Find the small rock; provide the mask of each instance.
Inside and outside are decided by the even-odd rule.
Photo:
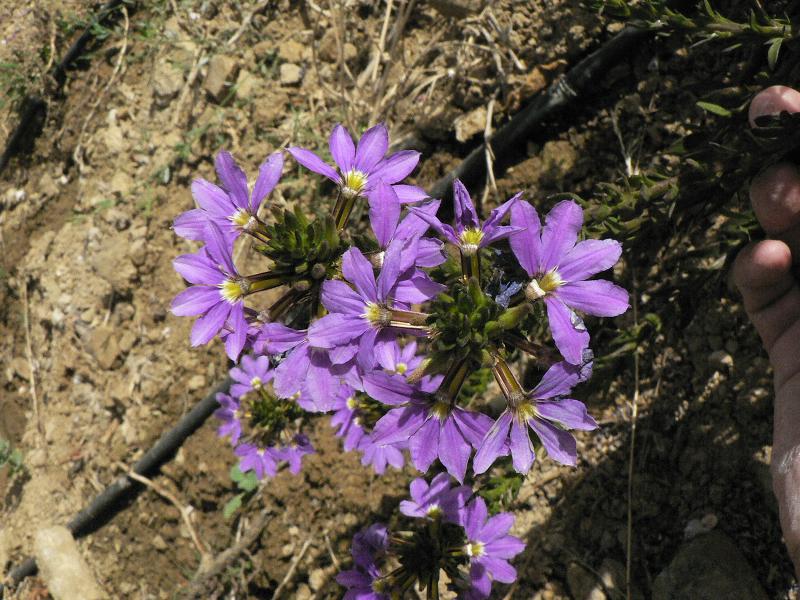
[[[228,99],[229,92],[231,87],[235,81],[238,69],[238,64],[235,58],[225,55],[216,55],[208,62],[208,69],[204,84],[204,88],[214,101],[220,103]]]
[[[89,335],[88,342],[88,350],[95,359],[100,367],[107,370],[111,368],[116,359],[120,353],[116,331],[112,328],[107,326],[101,326],[96,329]]]
[[[168,546],[167,544],[161,535],[156,534],[152,541],[152,545],[155,549],[159,551],[163,551],[167,550]]]
[[[708,360],[712,367],[719,370],[728,369],[732,368],[734,365],[733,357],[726,350],[717,350],[709,354]]]
[[[315,596],[307,584],[303,583],[298,585],[293,597],[297,600],[310,600]]]
[[[196,391],[202,389],[206,387],[206,378],[202,375],[193,375],[189,380],[187,384],[189,391]]]
[[[315,591],[321,590],[325,584],[327,577],[324,569],[319,568],[312,570],[309,576],[309,584],[312,590]]]
[[[142,239],[137,239],[132,242],[129,248],[128,254],[131,261],[136,267],[141,266],[145,263],[147,254],[147,247],[146,240]]]
[[[595,574],[576,562],[572,562],[568,565],[566,576],[568,586],[573,600],[606,600],[606,595],[603,590],[602,585]]]
[[[126,353],[130,351],[137,339],[136,335],[133,331],[127,330],[122,334],[119,340],[119,348],[122,353]]]
[[[288,63],[299,63],[308,57],[310,50],[308,46],[297,41],[289,39],[280,44],[277,49],[278,56],[284,61]],[[261,58],[275,51],[275,43],[270,41],[265,41],[256,45],[253,49],[257,57]]]
[[[482,106],[455,119],[454,124],[456,138],[459,142],[463,143],[467,141],[475,135],[484,131],[486,123],[487,115],[486,107]]]
[[[442,15],[448,17],[463,18],[481,11],[486,3],[486,0],[430,0],[430,5]]]
[[[238,98],[247,99],[253,96],[254,91],[260,80],[247,70],[241,70],[236,82],[236,93]]]
[[[720,599],[733,600],[766,600],[767,596],[746,560],[732,540],[719,530],[713,530],[686,543],[679,549],[669,566],[656,577],[653,588],[652,600],[716,600]]]
[[[153,76],[153,82],[152,84],[155,104],[159,108],[165,108],[179,93],[183,87],[184,83],[183,71],[167,60],[161,60],[156,64]]]
[[[282,546],[281,551],[281,555],[285,558],[286,558],[290,556],[294,553],[295,545],[295,544],[290,542]]]
[[[561,182],[573,169],[578,159],[578,154],[576,150],[568,141],[562,140],[554,140],[544,144],[541,155],[542,163],[542,170],[547,177],[555,182]]]
[[[110,189],[112,193],[116,193],[122,196],[124,195],[132,189],[134,184],[133,179],[126,172],[117,170],[110,180]]]
[[[303,73],[301,67],[293,63],[284,63],[280,65],[279,77],[281,85],[292,86],[298,85],[302,80]]]
[[[56,600],[100,600],[106,598],[81,555],[78,547],[69,530],[62,526],[37,530],[34,539],[34,551],[40,575],[44,581],[51,596]]]

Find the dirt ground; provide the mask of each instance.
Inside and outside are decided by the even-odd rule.
[[[26,93],[44,93],[48,103],[42,134],[0,174],[0,437],[22,452],[22,468],[0,467],[0,570],[5,571],[32,553],[32,534],[41,527],[65,522],[129,466],[223,377],[228,367],[220,344],[189,348],[190,321],[169,314],[169,300],[185,286],[170,264],[175,255],[194,249],[169,229],[176,215],[194,206],[188,186],[195,176],[214,180],[213,154],[225,147],[252,173],[267,154],[289,143],[325,151],[328,130],[341,120],[355,130],[385,119],[397,144],[425,152],[414,181],[428,187],[482,140],[488,117],[495,128],[621,26],[581,8],[576,0],[537,2],[454,0],[418,2],[405,21],[382,2],[366,0],[235,2],[192,0],[128,3],[57,94],[44,74],[85,25],[96,4],[66,1],[1,2],[0,7],[0,77],[7,92],[0,110],[2,138],[16,125],[15,101]],[[613,322],[593,323],[595,353],[601,357],[616,349],[622,332],[637,331],[633,348],[605,360],[582,393],[602,429],[579,437],[580,464],[574,470],[539,460],[509,508],[517,515],[514,531],[528,546],[516,563],[521,575],[515,587],[497,586],[496,598],[623,598],[627,537],[631,533],[634,597],[652,597],[655,580],[692,535],[713,528],[731,538],[770,599],[791,596],[795,578],[783,547],[768,475],[773,397],[767,361],[726,278],[730,242],[719,242],[726,217],[715,215],[674,231],[668,222],[656,243],[632,242],[614,276],[636,295],[637,310]],[[153,481],[191,511],[195,530],[205,549],[216,555],[243,539],[262,513],[269,515],[262,534],[212,581],[203,597],[274,598],[339,598],[343,590],[333,581],[338,565],[348,563],[351,534],[375,519],[387,517],[406,491],[412,469],[379,478],[360,466],[357,455],[344,454],[325,416],[315,423],[315,447],[299,476],[282,473],[230,520],[221,509],[237,492],[228,472],[235,459],[208,421]],[[678,160],[666,150],[681,136],[705,125],[705,115],[694,105],[702,81],[724,80],[729,65],[694,56],[677,40],[649,41],[609,73],[579,109],[547,123],[485,195],[484,209],[520,190],[545,209],[552,194],[569,190],[591,198],[599,182],[614,181],[630,164],[670,171]],[[148,488],[103,528],[79,542],[99,583],[112,598],[174,598],[187,589],[201,558],[175,504]],[[291,165],[273,203],[318,207],[318,182]],[[48,598],[40,579],[29,578],[7,598]],[[631,433],[635,421],[633,497],[628,504]]]

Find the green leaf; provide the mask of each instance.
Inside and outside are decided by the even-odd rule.
[[[223,509],[223,517],[227,519],[231,518],[236,511],[240,508],[242,504],[243,494],[238,494],[226,503]]]
[[[778,58],[781,46],[784,39],[782,38],[775,38],[769,42],[768,59],[768,64],[771,70],[774,70],[777,63]]]
[[[244,474],[241,480],[237,482],[238,488],[246,492],[250,492],[256,489],[259,486],[258,479],[253,471],[249,471]]]
[[[732,112],[724,107],[708,102],[698,101],[696,105],[706,111],[720,116],[727,117],[732,116]]]
[[[237,483],[241,482],[245,476],[243,472],[242,472],[239,467],[237,463],[236,465],[232,466],[230,470],[230,476],[231,480]]]

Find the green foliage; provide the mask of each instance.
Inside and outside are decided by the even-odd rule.
[[[477,492],[479,496],[483,497],[491,514],[495,514],[504,510],[511,504],[518,494],[524,480],[524,476],[509,469],[505,469],[503,474],[490,477]]]
[[[11,444],[6,440],[0,438],[0,468],[7,466],[11,475],[21,472],[24,469],[22,452],[18,449],[13,448]]]
[[[228,501],[223,509],[223,515],[225,519],[231,518],[248,500],[254,496],[259,486],[257,477],[254,472],[250,471],[244,474],[236,464],[230,470],[231,481],[235,482],[237,489],[241,491]]]

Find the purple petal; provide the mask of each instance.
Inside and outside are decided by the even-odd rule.
[[[617,316],[625,312],[629,308],[628,295],[627,291],[610,281],[600,280],[577,281],[563,285],[555,294],[568,306],[594,316],[609,317]]]
[[[505,446],[512,420],[512,416],[510,412],[506,410],[500,416],[493,426],[487,433],[480,445],[473,460],[473,470],[476,474],[480,474],[488,470],[497,458],[505,453]]]
[[[174,221],[172,227],[176,234],[185,239],[196,240],[204,240],[205,226],[208,219],[204,210],[200,209],[193,209],[180,214]]]
[[[475,496],[465,509],[464,520],[463,524],[468,540],[473,541],[479,541],[480,534],[486,522],[488,515],[488,510],[483,498],[479,496]]]
[[[425,410],[418,406],[409,406],[401,408],[392,409],[375,424],[372,437],[373,442],[379,446],[387,446],[406,441],[419,430],[428,417]]]
[[[441,429],[438,447],[438,455],[440,460],[450,474],[461,483],[463,483],[466,472],[468,460],[470,455],[470,447],[462,436],[456,425],[452,415],[445,419],[444,423]]]
[[[583,212],[578,204],[570,200],[565,200],[555,205],[547,216],[541,239],[542,247],[541,266],[543,272],[559,266],[560,262],[575,245],[583,223]]]
[[[527,428],[526,423],[520,423],[515,420],[511,426],[510,438],[511,440],[511,452],[514,469],[519,473],[523,474],[527,474],[531,467],[535,459],[535,455]]]
[[[513,226],[493,226],[484,230],[484,235],[480,243],[479,247],[483,248],[499,240],[508,238],[512,235],[521,232],[520,228]]]
[[[396,237],[406,239],[423,235],[430,227],[429,222],[424,220],[414,213],[409,212],[399,224],[396,229],[395,234]],[[437,214],[441,203],[441,200],[432,200],[416,207],[417,211],[421,211],[433,217]]]
[[[373,268],[370,262],[363,255],[357,247],[352,247],[344,253],[342,260],[342,271],[346,279],[355,285],[356,289],[361,297],[366,301],[376,303],[378,300],[377,288]]]
[[[263,162],[259,168],[259,175],[254,185],[254,187],[249,205],[249,212],[255,215],[258,211],[262,202],[272,191],[277,184],[281,176],[283,168],[283,153],[279,151],[272,154]]]
[[[208,343],[220,330],[224,325],[232,306],[227,302],[223,301],[214,306],[203,316],[197,319],[191,331],[190,338],[192,347]]]
[[[224,187],[237,207],[241,209],[247,209],[249,202],[249,194],[247,178],[242,169],[238,166],[229,152],[225,151],[221,151],[216,155],[215,164],[217,174]]]
[[[232,250],[229,240],[224,236],[219,228],[212,220],[207,223],[206,248],[212,260],[228,275],[236,275],[237,272],[233,263],[231,252]]]
[[[414,466],[421,472],[425,473],[436,458],[438,454],[440,430],[439,419],[431,417],[409,438],[409,449]]]
[[[562,464],[574,466],[577,460],[577,447],[575,439],[569,432],[564,431],[545,421],[533,418],[528,423],[541,440],[550,458]]]
[[[404,404],[410,401],[414,395],[414,389],[402,377],[390,375],[382,372],[374,372],[367,375],[363,378],[364,390],[369,396],[384,404],[392,406],[396,406]]]
[[[507,535],[487,543],[485,546],[486,553],[501,559],[508,559],[512,558],[524,550],[526,545],[522,540],[514,536]]]
[[[394,287],[401,272],[401,262],[403,259],[403,253],[413,251],[408,249],[406,241],[398,239],[391,242],[386,250],[382,267],[377,280],[377,298],[379,302],[386,302],[390,295]],[[402,302],[406,300],[398,296],[396,299]]]
[[[209,181],[202,179],[197,179],[192,182],[191,188],[193,197],[200,207],[213,215],[225,217],[229,216],[234,212],[236,208],[228,194],[222,189]]]
[[[547,420],[561,424],[567,429],[588,430],[593,430],[598,427],[597,423],[588,413],[585,405],[581,401],[566,398],[558,401],[540,402],[536,404],[536,408],[539,415]]]
[[[479,560],[492,576],[494,580],[503,583],[512,583],[516,580],[517,574],[516,569],[503,559],[495,558],[491,556],[482,556]]]
[[[438,266],[445,262],[447,258],[443,243],[437,239],[424,237],[419,239],[417,243],[417,250],[416,265],[420,267],[426,267],[430,268]]]
[[[349,343],[337,346],[328,350],[328,356],[332,365],[341,365],[346,363],[352,359],[359,351],[360,346],[358,340],[354,340]],[[368,335],[371,330],[368,330],[366,334],[362,338],[362,344],[364,338]]]
[[[247,323],[244,317],[243,304],[239,302],[231,308],[229,319],[232,331],[227,337],[225,341],[225,348],[228,356],[231,360],[236,361],[244,348],[247,338]]]
[[[388,131],[384,124],[379,124],[365,131],[358,143],[354,163],[354,167],[363,173],[367,174],[371,173],[373,169],[383,158],[388,148]]]
[[[403,204],[423,201],[424,200],[430,197],[423,189],[416,186],[403,184],[395,184],[393,186],[394,190],[398,197],[399,201]]]
[[[401,208],[399,201],[391,186],[380,180],[374,192],[369,195],[369,213],[370,223],[381,248],[385,248],[393,237],[398,224]]]
[[[559,266],[558,271],[562,279],[569,282],[583,280],[612,267],[618,260],[622,251],[622,246],[618,241],[609,239],[603,240],[590,240],[581,241],[564,256]]]
[[[365,304],[363,299],[348,285],[342,281],[338,280],[325,280],[322,285],[321,300],[326,309],[332,312],[337,313],[359,315],[363,314],[365,309]]]
[[[580,366],[575,365],[562,361],[552,365],[544,375],[539,383],[531,392],[531,397],[538,399],[546,399],[569,394],[574,387],[583,380]]]
[[[468,192],[463,184],[459,179],[455,179],[453,183],[456,230],[460,233],[465,229],[478,229],[480,225],[477,214],[472,201]]]
[[[396,301],[410,304],[416,304],[425,302],[435,297],[439,294],[447,290],[447,286],[435,282],[431,280],[427,273],[418,270],[410,277],[402,280],[397,283],[394,292],[394,297]]]
[[[479,538],[485,545],[507,536],[508,532],[514,524],[514,516],[510,513],[498,513],[487,520],[483,526]]]
[[[490,417],[482,413],[462,409],[457,407],[452,411],[452,417],[456,422],[462,434],[463,438],[467,440],[472,447],[477,449],[494,423]]]
[[[306,382],[306,388],[310,396],[318,406],[323,406],[337,396],[341,384],[337,377],[333,376],[329,369],[330,363],[322,352],[312,352],[310,358]]]
[[[373,350],[375,344],[375,340],[378,334],[378,330],[370,327],[361,337],[357,352],[358,356],[358,365],[366,372],[372,371],[376,363],[376,359]]]
[[[339,183],[340,179],[335,169],[326,163],[318,156],[309,150],[298,147],[290,147],[286,149],[298,163],[310,170],[326,177],[335,183]]]
[[[181,255],[173,260],[173,268],[187,281],[193,284],[218,285],[224,281],[225,277],[214,265],[207,255],[202,254],[187,254]]]
[[[283,361],[276,367],[273,380],[273,387],[276,394],[282,398],[290,398],[301,389],[302,383],[306,380],[311,358],[311,350],[307,343],[297,347],[286,355]]]
[[[325,349],[344,344],[364,334],[370,327],[366,320],[360,316],[332,313],[313,322],[308,331],[308,337],[310,346]]]
[[[329,146],[331,154],[334,160],[342,173],[346,173],[353,169],[355,153],[355,147],[351,136],[345,127],[338,123],[334,128],[329,139]]]
[[[460,245],[460,241],[456,233],[452,227],[439,221],[434,215],[430,215],[416,207],[409,207],[408,209],[410,213],[415,215],[425,221],[435,230],[449,241],[455,245]]]
[[[522,195],[522,192],[519,192],[500,206],[492,210],[489,216],[483,224],[482,229],[485,235],[489,235],[489,231],[492,230],[499,225],[511,208],[518,202]]]
[[[542,251],[541,232],[541,223],[538,215],[534,207],[526,201],[518,201],[511,208],[511,216],[510,221],[512,226],[524,228],[524,230],[510,236],[509,242],[513,252],[523,269],[531,276],[541,272]]]
[[[176,296],[172,302],[171,307],[171,312],[177,316],[192,316],[204,313],[208,311],[212,306],[225,301],[221,298],[218,288],[207,286],[193,286],[183,291]]]
[[[420,153],[416,151],[407,150],[395,153],[380,162],[376,167],[372,174],[373,177],[382,180],[388,184],[394,184],[406,178],[416,167],[419,161]]]
[[[554,342],[558,349],[567,361],[572,364],[581,364],[584,351],[589,346],[589,335],[582,323],[573,312],[558,299],[547,295],[544,300],[546,305],[549,322]]]
[[[293,348],[303,341],[306,336],[306,330],[295,330],[279,323],[268,323],[262,326],[262,333],[267,351],[271,354],[277,354],[285,352]]]

